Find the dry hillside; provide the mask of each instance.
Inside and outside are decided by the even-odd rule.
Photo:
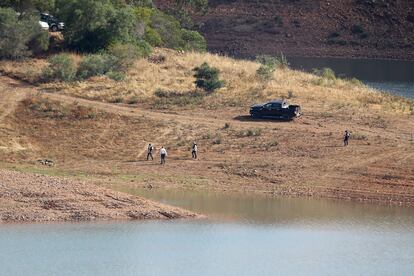
[[[125,81],[115,82],[102,77],[68,84],[54,83],[34,85],[6,77],[1,78],[1,98],[9,98],[9,103],[2,105],[4,126],[0,134],[0,155],[4,167],[83,179],[106,185],[112,184],[164,189],[190,189],[256,193],[274,195],[326,197],[409,205],[414,205],[414,101],[379,93],[353,81],[326,78],[287,69],[278,69],[272,81],[264,83],[254,74],[259,65],[253,62],[235,60],[210,54],[181,53],[158,49],[150,59],[138,61],[130,71]],[[247,116],[249,104],[282,97],[301,105],[305,116],[290,123],[251,119]],[[204,61],[219,68],[226,87],[210,95],[194,92],[192,69]],[[35,83],[37,73],[46,62],[32,59],[30,72],[26,63],[0,63],[0,69],[4,74]],[[158,161],[145,161],[146,145],[153,142],[158,150],[163,144],[168,149],[169,157],[165,166],[158,165]],[[201,157],[196,161],[191,160],[190,148],[192,141],[197,141]],[[350,147],[343,147],[341,139],[344,129],[352,131]],[[36,161],[45,158],[55,161],[55,166],[47,167]]]

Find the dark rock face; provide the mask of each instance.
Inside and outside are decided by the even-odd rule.
[[[199,30],[206,37],[210,51],[243,57],[249,57],[261,54],[273,54],[282,52],[288,55],[311,56],[375,57],[380,58],[414,59],[414,52],[406,49],[414,49],[414,8],[413,1],[401,0],[346,0],[342,1],[322,0],[209,0],[210,8],[206,14],[194,14],[194,20]],[[156,0],[155,2],[163,7],[169,6],[166,1]]]

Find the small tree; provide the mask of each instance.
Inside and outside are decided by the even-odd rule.
[[[224,86],[224,81],[220,80],[219,77],[219,71],[216,67],[211,67],[205,62],[200,66],[193,69],[195,72],[194,76],[196,79],[195,83],[197,88],[200,88],[208,92],[211,92]]]

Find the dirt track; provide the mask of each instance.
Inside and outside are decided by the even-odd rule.
[[[334,117],[308,112],[305,117],[291,123],[280,123],[268,121],[255,121],[239,116],[244,111],[236,108],[223,110],[209,110],[161,112],[141,107],[136,108],[75,98],[59,94],[46,94],[50,100],[92,107],[104,113],[93,120],[74,121],[63,119],[58,120],[34,113],[17,104],[14,116],[10,112],[6,121],[10,124],[9,137],[18,137],[21,148],[26,150],[3,152],[3,156],[13,163],[26,164],[39,168],[35,160],[45,156],[56,161],[57,166],[45,172],[62,171],[75,175],[87,173],[89,180],[104,184],[118,184],[157,188],[192,189],[206,189],[227,192],[239,192],[260,193],[274,195],[323,197],[372,202],[378,202],[413,206],[414,202],[414,157],[412,137],[414,123],[409,117],[387,115],[380,120],[374,116],[357,114],[353,116]],[[169,158],[166,166],[161,167],[155,162],[144,162],[145,148],[149,141],[157,146],[166,145],[169,151]],[[1,83],[9,88],[18,87],[19,93],[36,94],[36,88],[2,76]],[[200,148],[200,159],[195,161],[190,160],[188,148],[192,140],[197,140]],[[348,127],[354,134],[350,147],[344,148],[341,144],[341,132]],[[261,136],[242,136],[241,131],[262,128]],[[3,88],[2,97],[11,92]],[[230,123],[231,127],[224,130],[224,123]],[[215,134],[220,136],[219,142]]]

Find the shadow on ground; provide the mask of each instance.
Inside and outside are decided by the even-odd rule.
[[[293,120],[278,118],[252,118],[251,116],[247,115],[242,115],[232,118],[235,120],[245,122],[256,122],[254,121],[261,122],[284,122],[284,123],[292,121]]]

